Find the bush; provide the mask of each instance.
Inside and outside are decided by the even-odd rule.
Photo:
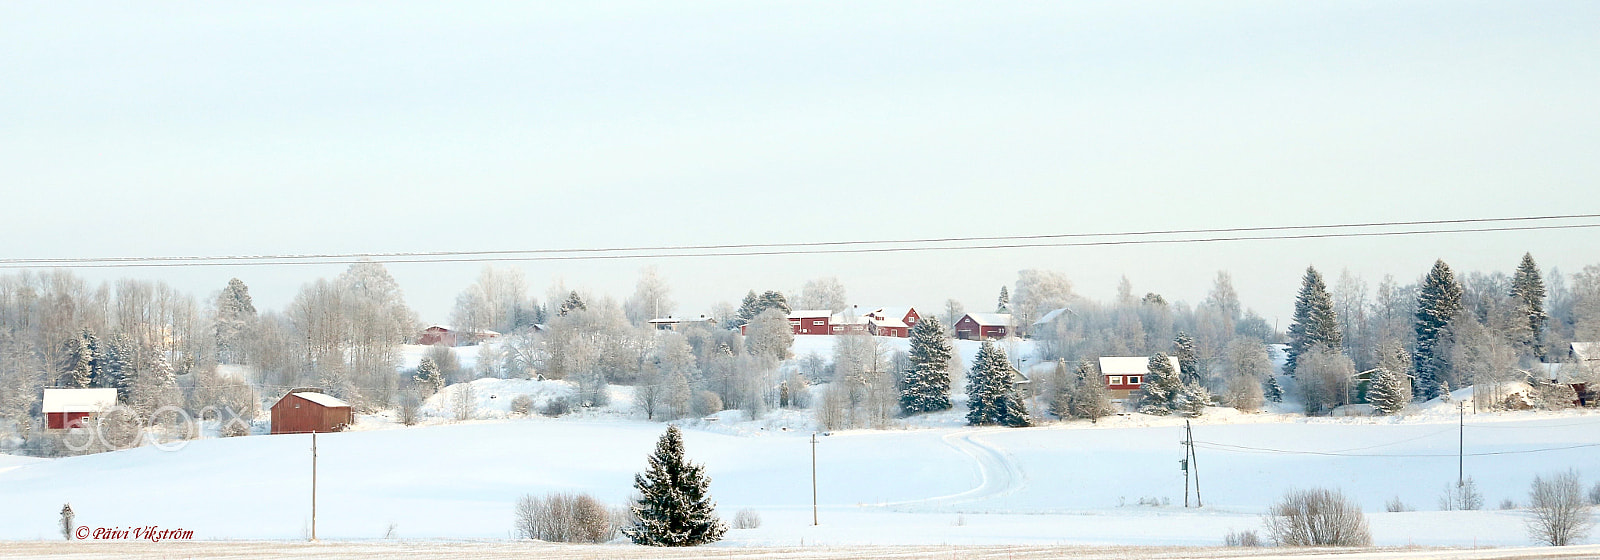
[[[531,396],[525,394],[521,394],[513,398],[510,405],[510,413],[526,416],[531,414],[533,407],[533,400]]]
[[[617,525],[614,521],[614,512],[609,510],[598,500],[587,494],[551,493],[541,498],[526,494],[519,500],[516,510],[516,532],[519,537],[554,542],[600,543],[611,540],[617,536]]]
[[[1513,510],[1517,508],[1515,501],[1509,498],[1505,498],[1500,502],[1499,507],[1500,510]]]
[[[753,510],[747,508],[737,511],[733,519],[732,524],[732,529],[754,529],[761,527],[761,519],[758,513]]]
[[[1588,500],[1591,505],[1600,506],[1600,482],[1598,482],[1588,491]]]
[[[550,417],[558,417],[566,414],[571,411],[571,403],[566,397],[557,397],[548,401],[540,411],[542,415]]]
[[[1306,490],[1292,490],[1271,508],[1265,522],[1270,536],[1278,545],[1295,546],[1370,546],[1371,538],[1368,523],[1358,505],[1338,491],[1318,488]]]
[[[1240,530],[1238,531],[1230,531],[1225,536],[1225,546],[1234,547],[1261,547],[1262,543],[1257,533],[1252,530]]]
[[[1403,512],[1414,511],[1411,507],[1402,502],[1398,496],[1395,496],[1385,503],[1385,508],[1387,512]]]
[[[1468,477],[1458,485],[1447,486],[1444,492],[1439,499],[1439,509],[1443,511],[1460,510],[1478,510],[1483,508],[1483,497],[1478,491],[1472,478]]]
[[[708,391],[699,391],[693,394],[691,406],[692,411],[698,416],[703,417],[723,411],[723,403],[720,397],[715,393]]]
[[[1591,512],[1593,508],[1584,497],[1577,471],[1569,471],[1536,477],[1532,485],[1528,505],[1533,514],[1527,521],[1530,534],[1535,540],[1553,546],[1563,546],[1575,543],[1583,538],[1594,524]]]

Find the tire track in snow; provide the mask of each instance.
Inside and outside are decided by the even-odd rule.
[[[1026,480],[1026,475],[1012,457],[994,445],[980,441],[976,436],[986,433],[1003,431],[1003,428],[966,430],[953,432],[942,437],[944,443],[973,459],[978,467],[980,482],[978,486],[962,492],[928,498],[875,504],[880,507],[887,507],[902,511],[935,510],[948,506],[976,502],[1010,495],[1020,490]]]

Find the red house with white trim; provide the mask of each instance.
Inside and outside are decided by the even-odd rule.
[[[805,334],[815,334],[819,335],[834,334],[833,323],[833,314],[831,310],[824,309],[820,310],[794,310],[787,316],[794,334],[798,335]]]
[[[1149,374],[1149,357],[1099,357],[1100,371],[1107,387],[1114,399],[1127,399],[1133,392],[1141,389],[1145,379]],[[1180,366],[1177,357],[1169,356],[1168,359],[1174,372],[1179,371]]]
[[[63,430],[86,426],[92,417],[99,412],[108,410],[117,404],[117,388],[93,388],[91,389],[44,389],[41,409],[46,418],[46,428],[50,430]]]
[[[1004,338],[1009,334],[1012,318],[1011,314],[987,313],[968,313],[955,323],[954,330],[958,339],[967,340],[982,340]]]

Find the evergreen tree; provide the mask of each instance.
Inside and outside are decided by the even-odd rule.
[[[220,363],[243,363],[248,345],[257,320],[257,313],[246,285],[237,278],[232,278],[218,296],[216,302],[216,315],[214,319],[214,332],[216,343],[217,358]]]
[[[953,351],[942,324],[936,317],[929,317],[916,323],[909,331],[909,341],[908,364],[901,385],[901,408],[905,415],[951,409],[949,365]]]
[[[1010,297],[1008,289],[1006,286],[1002,286],[997,302],[996,313],[1008,313],[1010,310]]]
[[[1538,268],[1531,254],[1525,254],[1513,277],[1510,294],[1522,320],[1517,324],[1512,333],[1513,341],[1519,343],[1534,357],[1544,357],[1544,329],[1549,316],[1545,309],[1546,290]]]
[[[1289,342],[1287,363],[1284,371],[1293,376],[1298,358],[1319,344],[1336,349],[1342,347],[1342,338],[1331,296],[1327,289],[1322,276],[1314,267],[1308,267],[1304,276],[1301,290],[1297,296],[1292,322],[1288,330]]]
[[[1105,385],[1104,379],[1093,362],[1089,360],[1082,360],[1063,388],[1058,393],[1052,405],[1052,412],[1062,418],[1080,418],[1095,421],[1112,413],[1113,407],[1108,389]],[[1058,371],[1066,369],[1065,362],[1058,362]]]
[[[130,389],[130,401],[134,409],[146,417],[163,406],[176,404],[181,397],[176,384],[176,374],[170,364],[165,352],[158,349],[150,349],[144,359],[144,363],[134,371]]]
[[[1180,372],[1173,368],[1170,357],[1163,353],[1159,353],[1149,358],[1146,375],[1141,386],[1144,396],[1140,412],[1156,415],[1163,415],[1178,413],[1190,416],[1198,416],[1209,402],[1209,395],[1201,388],[1183,382]]]
[[[1276,376],[1268,374],[1265,378],[1263,385],[1263,394],[1266,399],[1271,402],[1278,403],[1282,403],[1283,393],[1281,388],[1276,380]]]
[[[568,296],[559,307],[559,316],[565,316],[575,310],[587,310],[586,304],[579,294],[575,291],[571,291]]]
[[[786,298],[781,292],[768,290],[759,297],[759,305],[756,311],[757,316],[762,311],[769,309],[778,309],[782,311],[785,316],[789,315],[792,311],[791,307]]]
[[[412,379],[422,388],[424,397],[437,393],[443,389],[445,384],[445,379],[439,367],[432,357],[422,357]]]
[[[1416,350],[1413,356],[1414,370],[1417,377],[1417,399],[1427,400],[1441,395],[1441,386],[1449,373],[1447,340],[1450,324],[1462,311],[1462,288],[1456,281],[1450,267],[1441,260],[1437,260],[1429,274],[1425,277],[1419,292],[1415,322]]]
[[[1377,412],[1386,415],[1396,414],[1404,409],[1409,400],[1407,393],[1402,385],[1404,379],[1400,374],[1381,367],[1372,371],[1371,387],[1368,392],[1368,400]]]
[[[89,388],[93,381],[93,371],[94,365],[92,348],[88,344],[88,330],[85,329],[78,334],[68,338],[63,342],[61,385],[70,388]]]
[[[1184,383],[1198,386],[1202,381],[1198,354],[1193,338],[1185,332],[1179,331],[1174,340],[1174,356],[1178,358],[1180,367],[1180,376]]]
[[[759,302],[757,294],[751,289],[744,297],[737,311],[737,318],[736,325],[742,325],[747,324],[751,321],[758,315],[760,311],[757,306]]]
[[[704,467],[686,461],[681,434],[676,426],[669,426],[650,457],[648,470],[635,476],[635,486],[641,497],[631,509],[638,523],[622,530],[635,544],[654,546],[691,546],[719,541],[727,528],[715,514],[715,505],[708,493],[710,480],[704,473]]]
[[[1000,425],[1012,427],[1023,427],[1029,425],[1026,409],[1017,395],[1013,379],[1014,372],[1003,349],[997,347],[988,341],[984,341],[967,376],[968,411],[967,418],[970,425]]]
[[[131,402],[131,389],[135,374],[135,346],[133,340],[125,334],[117,333],[111,337],[104,355],[104,362],[101,368],[108,387],[114,387],[118,389],[119,400],[124,403]]]

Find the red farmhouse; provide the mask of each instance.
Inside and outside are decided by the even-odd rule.
[[[46,428],[50,430],[62,430],[85,426],[94,414],[109,409],[117,404],[117,390],[113,388],[98,388],[94,389],[44,389],[41,408],[46,417]]]
[[[954,328],[958,339],[967,340],[979,340],[1003,338],[1008,335],[1012,316],[1008,314],[986,313],[969,313],[962,317],[956,324]]]
[[[339,399],[322,393],[316,389],[297,389],[287,394],[271,407],[271,434],[324,433],[340,431],[353,424],[353,412],[350,405]]]

